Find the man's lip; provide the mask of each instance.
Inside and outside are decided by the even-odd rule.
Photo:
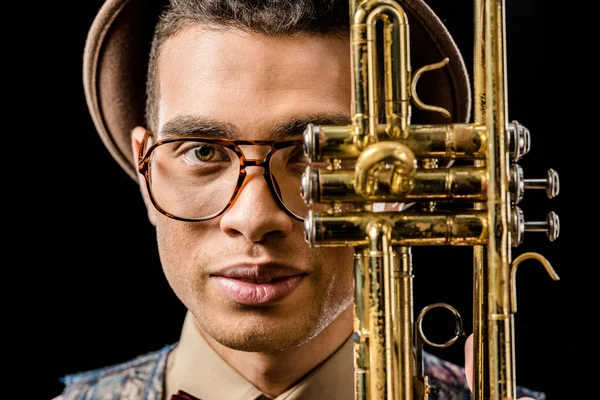
[[[241,263],[221,269],[217,272],[210,275],[236,279],[276,279],[306,274],[306,272],[296,267],[284,264],[276,263],[265,263],[261,264],[253,263]]]
[[[293,293],[302,285],[305,275],[293,275],[295,276],[284,277],[280,279],[264,279],[269,282],[262,281],[259,279],[255,280],[242,278],[232,278],[220,276],[213,276],[211,279],[222,296],[236,303],[251,306],[263,306],[276,303],[282,301]]]

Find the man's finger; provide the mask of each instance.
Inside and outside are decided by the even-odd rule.
[[[470,334],[467,339],[465,343],[464,353],[465,357],[465,373],[468,386],[472,392],[473,386],[473,334]]]

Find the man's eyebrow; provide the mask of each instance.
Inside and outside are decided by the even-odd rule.
[[[228,139],[246,139],[236,126],[231,123],[210,119],[202,116],[192,115],[179,115],[166,122],[159,131],[158,137],[160,140],[175,137],[201,136]],[[347,125],[351,123],[351,119],[349,115],[341,113],[322,113],[299,117],[275,123],[269,128],[267,133],[272,140],[288,140],[296,138],[302,135],[308,124],[321,125]]]
[[[229,139],[235,139],[238,135],[237,128],[233,124],[206,118],[201,116],[191,115],[178,115],[165,123],[160,130],[158,136],[161,140],[172,137],[200,136]]]

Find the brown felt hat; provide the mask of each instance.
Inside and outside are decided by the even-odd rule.
[[[161,10],[168,4],[168,0],[107,0],[100,9],[91,26],[84,49],[83,70],[83,81],[87,104],[97,131],[113,157],[132,178],[137,179],[137,167],[131,155],[130,134],[135,126],[145,126],[145,87],[148,57],[154,28]],[[411,64],[414,71],[423,66],[441,61],[444,57],[450,57],[450,62],[445,68],[425,73],[419,82],[418,89],[419,96],[425,103],[444,107],[452,113],[452,122],[466,122],[470,116],[471,98],[469,78],[461,55],[454,41],[441,21],[422,0],[400,0],[400,4],[407,13],[409,20],[411,44]],[[425,113],[413,107],[412,123],[449,123],[447,119],[439,114],[430,112]]]

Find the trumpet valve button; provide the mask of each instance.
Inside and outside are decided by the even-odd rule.
[[[554,212],[550,211],[547,216],[546,221],[542,222],[525,222],[525,232],[546,232],[548,237],[549,241],[553,242],[558,238],[560,231],[560,221],[558,215]]]

